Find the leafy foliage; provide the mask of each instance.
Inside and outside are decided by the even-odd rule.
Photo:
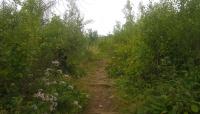
[[[136,104],[135,108],[130,108],[129,113],[146,114],[166,114],[199,113],[200,103],[199,95],[200,73],[199,71],[200,67],[199,61],[200,39],[199,40],[200,32],[200,22],[199,24],[200,17],[199,13],[200,9],[200,2],[197,0],[178,0],[174,1],[164,0],[158,3],[152,4],[147,7],[142,7],[141,17],[133,23],[127,23],[117,32],[111,37],[112,39],[114,50],[111,56],[111,61],[107,69],[109,74],[114,77],[117,77],[119,81],[118,86],[123,91],[123,95],[131,103]]]
[[[83,34],[83,21],[74,1],[69,2],[69,10],[67,11],[64,20],[57,16],[53,16],[52,18],[45,18],[48,12],[52,5],[51,3],[46,3],[41,0],[26,0],[24,1],[15,1],[11,3],[3,2],[0,6],[0,79],[0,113],[11,113],[13,114],[18,113],[22,114],[33,113],[62,113],[75,114],[80,112],[85,104],[86,100],[86,94],[83,93],[74,88],[71,81],[65,78],[66,76],[71,78],[83,75],[84,73],[78,66],[85,55],[86,49],[86,41]],[[21,5],[21,9],[17,8]]]

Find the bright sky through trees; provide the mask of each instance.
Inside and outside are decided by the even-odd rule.
[[[122,23],[123,25],[125,21],[124,15],[122,11],[127,1],[128,0],[78,0],[78,6],[80,10],[83,17],[84,17],[85,21],[90,20],[92,20],[92,22],[86,25],[86,29],[90,29],[97,30],[100,35],[105,35],[109,33],[112,33],[114,25],[115,25],[117,21]],[[53,11],[52,9],[52,14],[63,15],[67,8],[66,1],[67,0],[56,0],[56,4]],[[131,1],[135,15],[138,15],[139,11],[138,12],[138,7],[140,2],[144,5],[145,5],[149,3],[149,0],[131,0]],[[160,0],[150,0],[156,2]],[[4,0],[0,0],[1,2]]]
[[[98,31],[99,33],[100,34],[105,35],[113,30],[113,27],[116,23],[116,21],[123,23],[125,22],[124,16],[122,10],[124,7],[127,1],[128,0],[80,0],[79,3],[79,7],[86,20],[88,20],[92,19],[93,21],[92,23],[87,25],[86,28],[91,28]],[[134,6],[134,10],[137,14],[138,12],[138,5],[141,0],[131,0]],[[148,3],[148,0],[143,0],[141,1],[145,4]]]
[[[122,23],[122,24],[125,22],[124,15],[122,11],[127,1],[128,0],[78,0],[78,5],[82,15],[84,16],[85,20],[92,20],[92,23],[89,24],[85,27],[88,29],[92,28],[93,30],[97,30],[100,35],[105,35],[109,33],[112,33],[113,27],[116,23],[118,21]],[[148,0],[131,0],[132,4],[135,7],[133,8],[136,15],[138,14],[138,6],[141,1],[143,5],[147,4],[150,1]],[[57,12],[57,13],[61,14],[64,13],[64,12],[63,8],[67,7],[63,4],[65,3],[61,0],[58,0],[59,4],[56,8]],[[155,1],[160,1],[158,0],[152,0]]]
[[[83,17],[84,17],[85,21],[90,20],[92,20],[92,22],[86,25],[86,29],[90,29],[97,30],[100,35],[105,35],[109,33],[112,33],[114,25],[115,25],[117,21],[122,23],[123,25],[125,21],[124,15],[122,11],[127,1],[128,0],[77,0],[78,6]],[[53,14],[62,15],[64,14],[67,8],[66,1],[67,0],[56,0],[56,4],[52,11]],[[138,7],[140,2],[144,5],[148,4],[149,2],[149,0],[130,0],[132,4],[135,15],[138,15],[139,11],[138,12]],[[160,1],[158,0],[150,0],[154,2]],[[1,3],[4,0],[0,0]],[[45,0],[47,1],[49,0]]]

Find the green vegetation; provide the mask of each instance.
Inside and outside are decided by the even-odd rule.
[[[200,113],[200,39],[200,14],[199,16],[200,8],[200,0],[177,0],[173,1],[169,0],[164,0],[156,4],[151,3],[146,7],[141,5],[140,9],[141,15],[139,19],[135,20],[132,14],[132,9],[129,1],[125,8],[125,14],[127,21],[121,28],[119,24],[117,24],[114,30],[114,35],[111,35],[107,40],[105,39],[102,43],[104,50],[107,49],[111,59],[109,65],[107,68],[110,75],[118,79],[118,87],[121,91],[124,98],[129,102],[129,106],[124,113],[149,114],[195,114]]]
[[[86,64],[89,60],[108,59],[107,71],[110,77],[116,79],[116,85],[122,98],[127,106],[123,107],[123,114],[200,114],[200,0],[162,0],[157,3],[151,3],[146,6],[140,5],[140,16],[137,18],[133,15],[132,6],[129,0],[123,10],[126,18],[126,23],[122,25],[118,22],[114,28],[113,34],[99,38],[97,31],[90,30],[86,33],[84,29],[84,23],[76,4],[76,0],[67,0],[68,9],[63,18],[50,14],[54,3],[41,0],[13,0],[12,2],[8,1],[3,1],[0,5],[0,114],[75,114],[82,113],[87,103],[88,98],[87,94],[77,89],[74,85],[74,80],[81,77],[85,74],[84,69],[89,69]]]
[[[73,85],[71,78],[77,78],[85,73],[78,67],[82,59],[83,60],[87,52],[87,42],[88,42],[83,34],[83,20],[74,1],[68,1],[68,8],[63,19],[57,16],[51,17],[48,12],[51,10],[52,2],[47,3],[40,0],[26,0],[22,2],[18,1],[12,2],[2,2],[0,6],[0,113],[5,114],[46,114],[44,113],[61,114],[65,113],[70,114],[76,114],[82,110],[86,103],[87,98],[85,93],[78,91]]]

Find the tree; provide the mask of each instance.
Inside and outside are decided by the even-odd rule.
[[[88,38],[90,39],[90,43],[91,42],[95,41],[98,37],[98,32],[96,31],[91,30],[93,29],[89,29],[88,32]]]
[[[120,32],[122,28],[121,25],[122,24],[118,21],[117,21],[115,26],[114,27],[113,33],[116,34]]]
[[[133,8],[131,4],[130,0],[127,0],[127,2],[123,10],[123,12],[125,16],[126,22],[125,26],[128,26],[133,24],[134,22],[134,17]]]

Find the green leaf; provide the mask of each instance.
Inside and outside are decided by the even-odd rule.
[[[184,114],[188,114],[188,112],[184,112]]]
[[[194,112],[199,112],[199,109],[197,105],[191,105],[191,110]]]

